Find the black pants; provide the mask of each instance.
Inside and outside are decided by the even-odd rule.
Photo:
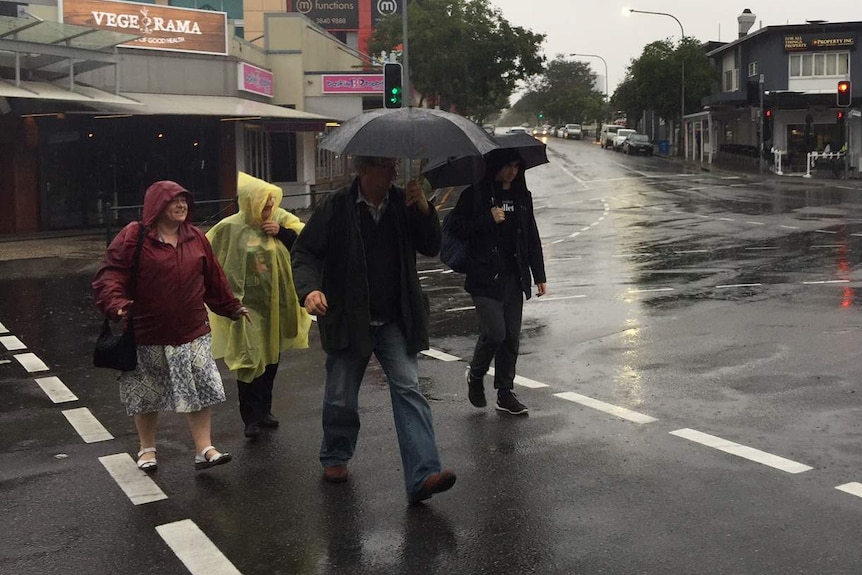
[[[250,382],[237,381],[240,412],[244,424],[260,422],[264,415],[271,413],[272,403],[272,392],[274,379],[278,368],[278,363],[267,366],[262,374]]]
[[[504,274],[500,280],[503,284],[503,300],[473,296],[479,322],[479,336],[470,365],[472,376],[483,376],[487,371],[493,359],[495,368],[494,387],[498,389],[513,390],[516,364],[519,351],[519,343],[522,319],[523,301],[523,293],[521,289],[520,280],[516,274]]]

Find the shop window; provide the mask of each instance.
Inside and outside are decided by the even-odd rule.
[[[294,132],[270,133],[271,155],[271,172],[273,181],[280,182],[297,182],[297,134]]]
[[[246,124],[244,131],[245,172],[250,175],[268,181],[272,181],[270,170],[270,141],[266,134],[259,125]]]

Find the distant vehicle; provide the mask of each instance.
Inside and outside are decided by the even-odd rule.
[[[537,126],[533,128],[532,132],[533,136],[537,137],[548,136],[550,131],[551,125],[543,125],[541,126]]]
[[[612,124],[606,124],[602,126],[601,134],[599,139],[601,147],[606,149],[613,147],[613,139],[620,128],[620,126]]]
[[[612,146],[614,151],[618,152],[622,150],[622,146],[628,136],[636,133],[636,130],[632,129],[621,128],[617,130],[617,131],[614,137]]]
[[[573,124],[566,124],[563,128],[563,137],[567,139],[582,140],[582,129],[580,124],[571,123]]]
[[[517,127],[513,127],[509,128],[506,132],[507,134],[522,133],[528,134],[531,133],[526,127],[518,126]]]
[[[495,126],[491,124],[487,124],[483,126],[483,130],[488,134],[492,136],[495,134]]]
[[[653,145],[648,136],[643,134],[633,134],[628,136],[623,144],[623,152],[629,155],[634,154],[643,154],[649,156],[653,156]]]

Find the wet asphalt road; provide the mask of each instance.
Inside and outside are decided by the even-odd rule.
[[[363,426],[349,484],[323,484],[317,459],[323,359],[314,333],[311,349],[283,355],[274,409],[283,426],[256,444],[243,439],[233,378],[224,372],[228,402],[215,411],[214,442],[235,455],[235,463],[205,472],[193,471],[191,440],[182,418],[165,414],[160,422],[159,469],[153,481],[165,498],[135,505],[99,458],[137,451],[132,422],[122,412],[111,373],[89,368],[89,353],[99,325],[87,287],[93,268],[92,242],[69,238],[66,258],[34,242],[31,250],[0,266],[0,348],[0,572],[22,574],[65,573],[426,574],[707,574],[860,573],[862,565],[857,539],[862,523],[862,460],[859,361],[862,329],[857,298],[862,250],[862,192],[840,182],[766,181],[683,169],[668,160],[625,157],[583,142],[550,141],[551,164],[529,171],[547,262],[549,294],[526,303],[517,388],[531,415],[519,419],[469,406],[462,375],[474,341],[475,321],[460,277],[430,259],[420,264],[433,309],[432,352],[419,363],[423,386],[432,402],[441,457],[459,476],[455,488],[416,508],[406,506],[387,390],[380,369],[370,370],[361,395]],[[85,442],[68,420],[83,407],[104,427]],[[49,387],[56,376],[77,398],[54,404],[37,382]],[[16,355],[32,352],[48,369],[28,372]],[[147,499],[152,486],[132,494]],[[1,257],[13,246],[0,244]]]

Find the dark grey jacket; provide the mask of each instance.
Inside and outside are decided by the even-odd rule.
[[[499,280],[504,268],[499,250],[500,242],[498,227],[490,212],[494,190],[493,183],[486,180],[463,191],[455,208],[450,215],[452,236],[468,241],[469,268],[466,274],[465,289],[470,295],[498,299],[503,299],[502,284]],[[517,220],[516,254],[521,288],[528,300],[531,296],[531,276],[534,284],[546,283],[543,252],[533,210],[532,197],[521,178],[515,180],[515,216]]]
[[[350,189],[332,193],[315,210],[293,247],[291,255],[295,286],[301,305],[309,293],[316,290],[323,292],[329,305],[326,315],[317,318],[324,351],[331,352],[351,349],[367,355],[371,354],[370,326],[370,306],[364,248],[357,213],[358,180],[354,180]],[[395,211],[400,256],[401,312],[400,324],[407,340],[409,354],[429,348],[429,308],[427,296],[422,291],[416,269],[416,252],[432,257],[439,253],[441,237],[439,217],[432,205],[427,217],[416,209],[406,207],[404,190],[393,186],[390,190],[387,210]]]

